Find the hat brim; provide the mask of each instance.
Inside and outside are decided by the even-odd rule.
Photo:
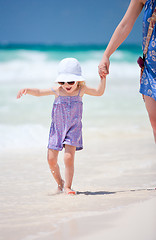
[[[85,80],[81,75],[69,74],[65,73],[67,74],[59,74],[55,81],[56,82],[65,82],[80,81],[85,81]]]

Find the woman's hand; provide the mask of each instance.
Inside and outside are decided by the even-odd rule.
[[[17,96],[17,100],[18,99],[22,97],[22,95],[26,95],[27,93],[27,89],[22,89],[18,92]]]
[[[109,64],[110,66],[109,58],[115,51],[123,42],[127,37],[131,31],[136,20],[142,10],[143,7],[145,2],[144,0],[131,0],[131,1],[127,10],[123,18],[119,24],[114,32],[112,37],[106,49],[102,59],[99,65],[99,73],[100,77],[105,77],[108,73],[109,75]]]
[[[106,77],[106,75],[110,74],[109,73],[109,68],[110,62],[108,57],[104,54],[102,59],[98,67],[98,71],[101,78]]]

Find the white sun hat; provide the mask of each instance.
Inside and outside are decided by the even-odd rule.
[[[74,58],[65,58],[59,63],[58,70],[58,76],[55,81],[56,82],[67,82],[78,81],[82,81],[86,80],[82,77],[82,73],[80,64],[78,60]]]

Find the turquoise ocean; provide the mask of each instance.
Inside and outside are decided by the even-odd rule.
[[[48,88],[53,86],[57,73],[58,64],[61,59],[68,57],[75,57],[80,61],[82,68],[82,72],[87,84],[91,86],[98,86],[99,81],[98,70],[98,65],[102,56],[106,46],[92,45],[85,45],[69,46],[55,45],[51,46],[47,45],[1,45],[0,49],[0,131],[1,135],[0,140],[0,150],[4,150],[8,148],[22,148],[26,146],[31,147],[39,147],[47,145],[48,135],[51,118],[51,111],[53,100],[52,96],[37,98],[30,96],[25,96],[19,100],[16,99],[16,95],[19,89],[27,87],[44,88]],[[146,129],[144,122],[147,116],[141,96],[139,93],[139,68],[136,62],[138,57],[142,51],[140,45],[124,45],[112,55],[111,60],[110,73],[107,79],[107,85],[105,94],[101,97],[96,97],[84,96],[84,113],[83,120],[84,132],[86,128],[90,132],[102,132],[104,136],[111,137],[114,135],[138,133]]]

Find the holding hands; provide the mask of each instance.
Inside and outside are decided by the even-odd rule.
[[[100,78],[106,77],[107,74],[108,76],[109,72],[109,68],[110,62],[108,57],[104,54],[102,59],[98,67],[98,73],[99,71]]]

